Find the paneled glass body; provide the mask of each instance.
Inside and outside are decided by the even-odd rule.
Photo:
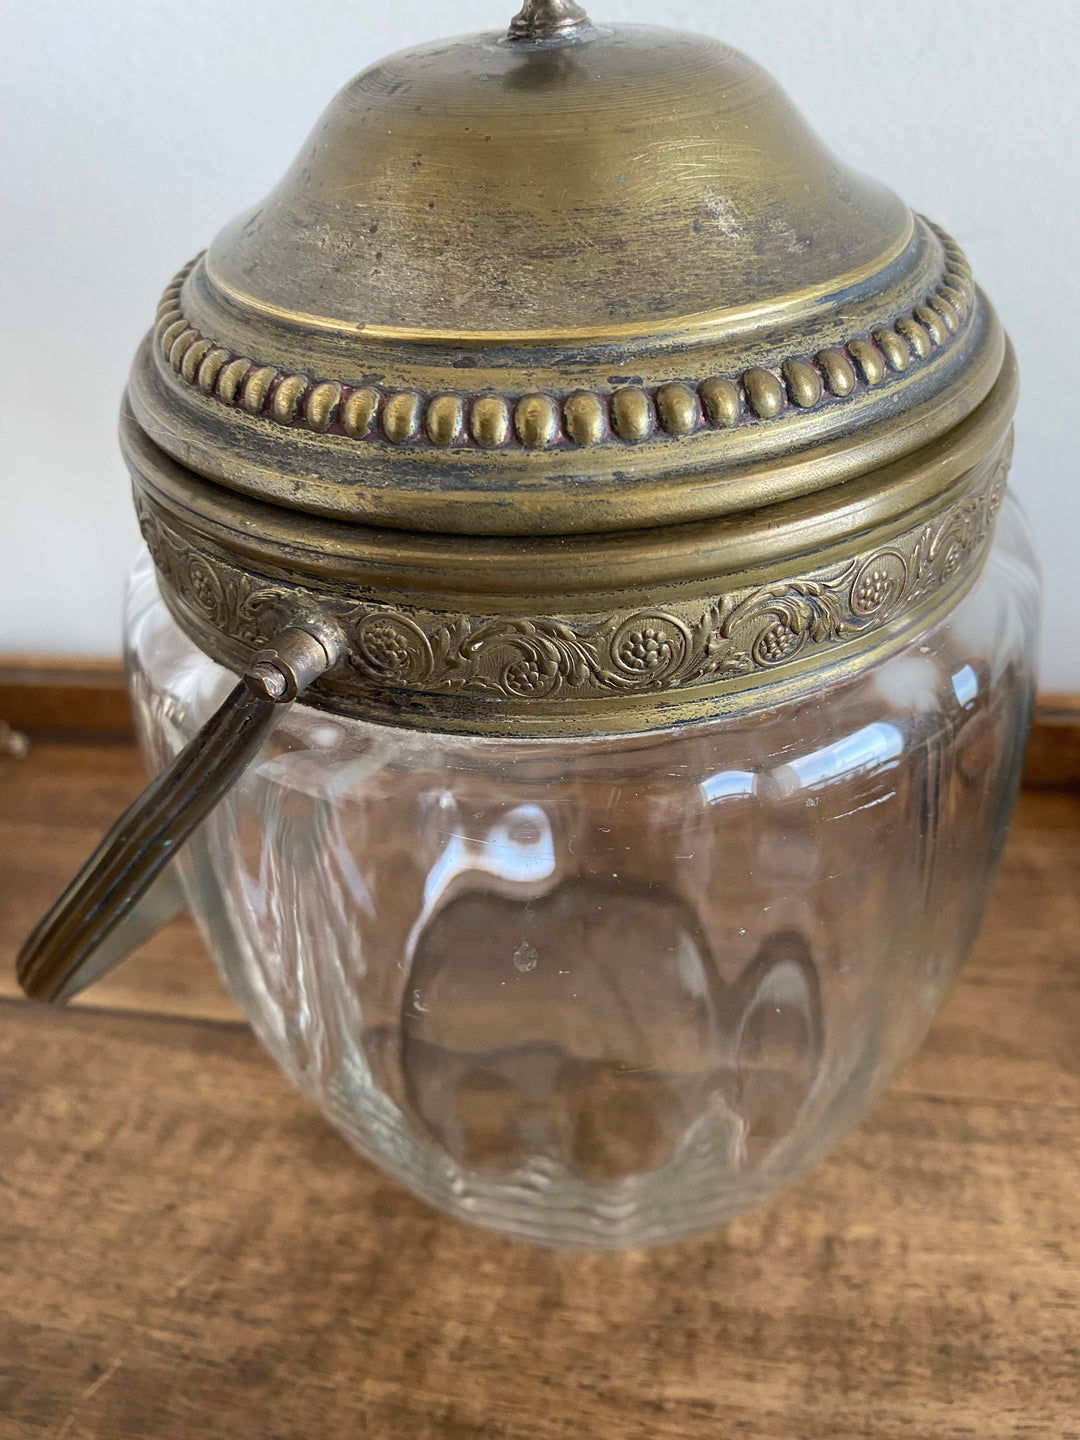
[[[337,718],[299,704],[285,714],[262,754],[193,840],[182,862],[188,897],[236,998],[278,1064],[359,1149],[428,1200],[463,1218],[542,1243],[611,1246],[664,1241],[729,1218],[795,1177],[852,1125],[920,1039],[975,935],[1013,804],[1030,710],[1038,602],[1037,570],[1017,506],[1007,499],[986,569],[951,615],[891,657],[793,704],[774,705],[763,687],[758,709],[661,733],[539,742],[438,736]],[[235,681],[188,642],[167,613],[145,556],[133,575],[128,622],[130,676],[143,745],[156,768],[188,741]]]

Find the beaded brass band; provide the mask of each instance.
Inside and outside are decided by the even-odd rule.
[[[215,280],[209,254],[184,269],[167,289],[153,331],[136,359],[129,395],[134,415],[152,439],[181,464],[231,491],[292,508],[393,529],[458,535],[575,534],[692,522],[773,504],[857,477],[943,435],[986,398],[1001,368],[1004,344],[1000,326],[956,243],[926,220],[909,217],[910,227],[876,269],[818,298],[796,297],[791,310],[766,320],[671,321],[670,332],[631,339],[600,333],[582,342],[522,342],[510,334],[485,342],[381,338],[366,328],[350,337],[325,334],[282,312],[250,313]]]
[[[774,688],[777,699],[819,686],[825,676],[892,650],[953,605],[978,574],[1005,490],[1012,433],[1002,433],[1012,411],[1015,379],[1011,362],[995,396],[968,423],[972,445],[990,440],[990,451],[937,492],[899,512],[762,570],[719,549],[711,576],[634,595],[616,587],[614,572],[586,595],[563,595],[546,609],[537,595],[486,597],[480,588],[453,591],[459,563],[444,576],[405,577],[396,596],[393,585],[360,583],[347,555],[328,566],[277,540],[256,557],[212,520],[201,500],[207,488],[160,454],[130,420],[124,434],[142,532],[153,556],[166,601],[183,629],[216,660],[238,670],[285,625],[312,619],[335,626],[343,639],[342,659],[310,692],[309,702],[336,712],[425,729],[527,736],[650,729],[763,701],[762,686]],[[323,535],[313,542],[312,554],[331,552]]]
[[[289,372],[267,361],[236,353],[192,324],[183,306],[183,284],[202,256],[180,270],[167,288],[158,307],[154,335],[159,359],[189,386],[220,403],[281,425],[396,445],[515,447],[539,451],[558,444],[583,448],[609,441],[639,444],[655,433],[679,439],[700,430],[775,419],[787,409],[808,410],[830,399],[844,400],[926,361],[959,334],[976,298],[972,273],[964,254],[945,232],[931,226],[943,246],[943,265],[935,283],[902,314],[881,315],[864,330],[814,352],[780,359],[771,368],[754,364],[740,373],[709,375],[694,386],[677,377],[650,386],[612,383],[601,389],[573,388],[567,394],[436,392],[345,382]]]

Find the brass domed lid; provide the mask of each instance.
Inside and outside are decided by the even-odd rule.
[[[946,431],[986,396],[1002,363],[1003,339],[957,248],[886,189],[845,168],[822,146],[774,82],[749,59],[715,40],[645,26],[556,25],[566,7],[545,5],[504,34],[481,34],[398,53],[362,72],[336,97],[276,190],[224,230],[165,296],[154,343],[139,356],[132,393],[136,416],[159,445],[197,473],[273,503],[382,526],[460,534],[558,534],[655,525],[723,514],[834,484]]]
[[[1003,331],[954,242],[882,187],[846,169],[820,144],[773,81],[746,57],[713,40],[655,28],[592,25],[573,0],[528,0],[508,31],[446,41],[394,55],[358,75],[334,100],[278,188],[228,227],[169,287],[133,371],[123,435],[143,527],[169,604],[183,627],[214,657],[241,669],[298,607],[341,636],[340,659],[310,692],[325,707],[420,726],[513,734],[643,728],[730,706],[768,680],[796,688],[819,683],[821,666],[858,664],[946,608],[978,572],[1001,493],[1017,378]]]

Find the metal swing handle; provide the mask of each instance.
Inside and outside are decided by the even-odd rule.
[[[45,1001],[66,1000],[111,968],[140,939],[145,938],[179,907],[157,904],[156,924],[131,926],[136,938],[120,946],[107,944],[187,839],[239,777],[277,721],[282,710],[337,660],[335,640],[318,630],[295,625],[283,629],[270,649],[256,655],[241,681],[200,731],[116,822],[78,874],[25,941],[17,960],[18,981],[29,997]]]

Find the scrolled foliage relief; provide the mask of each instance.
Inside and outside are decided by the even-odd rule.
[[[978,566],[1004,493],[1011,450],[1006,446],[982,483],[931,520],[887,544],[827,568],[722,595],[691,608],[656,605],[594,617],[452,615],[274,585],[196,546],[174,532],[144,496],[139,505],[142,530],[161,576],[192,610],[213,628],[251,647],[264,647],[304,604],[336,622],[346,639],[346,656],[331,680],[335,692],[370,689],[463,694],[515,703],[667,693],[777,672],[794,661],[818,654],[823,660],[835,648],[899,622],[933,596],[958,587]]]

